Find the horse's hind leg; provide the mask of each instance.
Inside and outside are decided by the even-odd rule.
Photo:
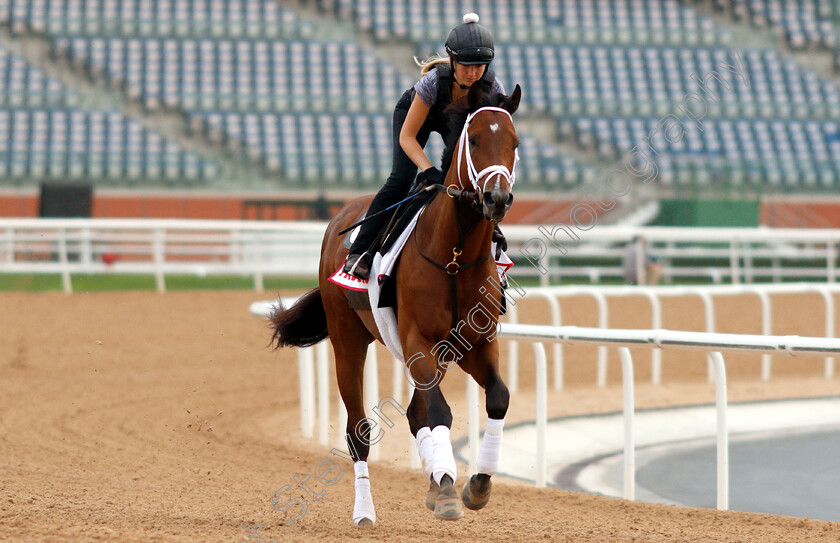
[[[355,484],[355,497],[353,515],[353,522],[358,526],[370,526],[375,523],[376,515],[372,496],[367,463],[370,446],[370,426],[365,414],[363,400],[363,371],[367,345],[357,339],[357,345],[341,345],[346,342],[334,341],[337,377],[340,394],[347,410],[346,440],[350,454],[354,462]]]
[[[471,477],[469,481],[465,483],[462,492],[462,499],[465,506],[470,509],[475,510],[483,508],[489,501],[491,489],[491,476],[497,471],[501,453],[502,434],[506,412],[509,404],[509,393],[498,372],[495,363],[481,364],[476,367],[469,365],[465,368],[485,390],[486,410],[488,417],[484,434],[479,451],[477,463],[477,473]]]
[[[356,313],[348,307],[344,296],[324,296],[330,339],[334,349],[337,380],[340,394],[347,411],[346,443],[354,463],[355,483],[355,498],[353,514],[353,523],[359,526],[369,526],[374,524],[376,517],[372,496],[367,463],[370,446],[370,425],[365,415],[363,392],[363,377],[367,346],[374,339]]]

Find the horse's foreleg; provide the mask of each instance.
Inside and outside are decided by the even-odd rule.
[[[427,419],[426,405],[421,392],[415,389],[410,403],[407,410],[407,416],[410,430],[415,439],[418,454],[420,458],[424,477],[430,484],[425,501],[426,507],[433,511],[439,492],[439,485],[433,478],[434,459],[432,435]]]
[[[431,471],[432,485],[427,496],[428,502],[436,490],[437,492],[434,502],[434,513],[437,518],[447,520],[455,520],[463,517],[463,510],[454,485],[457,478],[457,469],[450,437],[450,430],[452,422],[451,411],[439,387],[435,386],[424,392],[427,408],[428,438],[431,442],[432,467]],[[424,440],[420,447],[426,445]]]
[[[485,386],[486,410],[488,417],[482,442],[479,450],[477,462],[477,471],[463,487],[462,498],[465,506],[470,509],[477,510],[482,508],[489,502],[491,487],[491,477],[498,470],[501,454],[501,449],[504,420],[509,404],[509,394],[508,390],[495,369],[485,374],[484,382],[479,381],[479,385]]]
[[[457,470],[450,438],[450,430],[452,423],[451,411],[438,385],[443,374],[434,357],[426,356],[418,344],[415,348],[409,348],[408,352],[421,353],[411,358],[407,364],[412,378],[416,384],[415,396],[409,409],[413,413],[408,418],[416,437],[419,453],[424,462],[424,473],[431,477],[431,485],[427,498],[427,505],[431,505],[431,499],[434,498],[434,511],[437,518],[449,520],[460,519],[463,515],[463,509],[454,486],[457,476]],[[425,403],[425,425],[423,425],[423,414],[419,402]]]

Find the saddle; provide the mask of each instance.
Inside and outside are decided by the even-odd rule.
[[[423,184],[415,182],[407,196],[422,192],[407,202],[397,207],[387,225],[379,234],[370,250],[374,254],[378,253],[385,255],[398,241],[419,211],[434,199],[439,191],[425,191]],[[348,304],[352,307],[358,309],[371,309],[368,294],[368,281],[362,281],[339,270],[329,280],[347,288]],[[378,307],[394,307],[396,303],[396,282],[394,270],[399,263],[399,256],[397,256],[390,274],[383,278]],[[345,248],[349,249],[354,239],[355,231],[345,237],[344,244]]]

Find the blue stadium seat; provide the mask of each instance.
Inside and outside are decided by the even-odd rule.
[[[0,24],[7,24],[14,34],[30,32],[54,36],[72,35],[89,36],[188,37],[241,38],[312,38],[315,33],[311,23],[297,17],[294,11],[282,7],[273,0],[13,0],[5,0],[0,6]]]

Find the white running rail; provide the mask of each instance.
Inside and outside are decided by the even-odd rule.
[[[154,274],[158,290],[165,290],[166,274],[240,274],[253,277],[255,289],[261,291],[264,275],[295,275],[312,277],[317,273],[320,248],[327,223],[302,222],[161,219],[45,219],[0,217],[0,273],[61,273],[65,291],[72,292],[72,273],[109,273]],[[757,280],[772,281],[815,279],[832,283],[836,280],[840,229],[610,227],[605,225],[582,232],[573,241],[559,225],[513,225],[503,228],[509,244],[508,254],[519,264],[510,271],[513,278],[537,278],[545,287],[552,281],[583,278],[593,282],[607,278],[622,279],[621,259],[624,245],[636,235],[645,235],[652,255],[658,257],[663,265],[665,281],[702,277],[718,282],[751,283]]]
[[[705,332],[716,332],[715,313],[715,300],[722,297],[745,295],[755,296],[761,305],[761,334],[772,335],[772,295],[817,294],[822,298],[824,308],[825,338],[835,337],[835,310],[834,295],[840,293],[840,284],[820,283],[779,283],[774,284],[682,286],[573,286],[527,288],[521,296],[514,290],[508,291],[509,298],[517,302],[526,299],[542,299],[549,304],[550,324],[556,326],[562,325],[560,301],[565,298],[580,296],[590,297],[597,303],[598,328],[609,328],[609,298],[641,297],[647,300],[651,311],[651,329],[662,329],[662,298],[697,297],[703,302],[705,317]],[[509,342],[507,384],[512,393],[518,389],[518,345],[515,340]],[[562,344],[553,344],[553,384],[555,391],[563,387],[563,353]],[[597,386],[605,386],[607,379],[607,347],[602,345],[597,351]],[[651,355],[651,379],[654,384],[661,383],[661,350],[653,349]],[[761,365],[761,380],[770,380],[772,367],[771,354],[763,353]],[[834,356],[826,356],[824,363],[824,376],[828,380],[834,376]],[[519,322],[519,313],[516,303],[508,303],[507,322],[515,323]],[[713,376],[713,365],[710,359],[708,370],[709,382]]]

